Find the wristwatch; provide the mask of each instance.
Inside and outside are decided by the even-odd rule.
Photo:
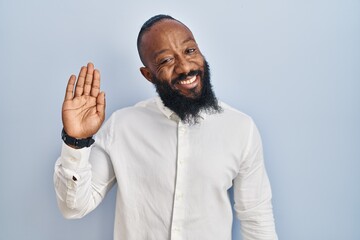
[[[74,138],[70,136],[66,133],[64,129],[62,129],[61,137],[62,139],[66,144],[76,148],[79,149],[86,147],[90,147],[95,141],[92,137],[93,136],[86,138],[80,139]]]

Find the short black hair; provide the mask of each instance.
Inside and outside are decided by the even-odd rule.
[[[140,59],[145,66],[144,61],[141,54],[140,47],[141,41],[144,34],[145,33],[150,30],[151,27],[155,24],[165,19],[172,20],[179,22],[181,22],[169,15],[161,14],[157,14],[159,15],[156,15],[147,20],[142,26],[139,32],[137,39],[137,47]]]

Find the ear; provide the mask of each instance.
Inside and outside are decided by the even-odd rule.
[[[141,67],[140,70],[141,74],[150,82],[152,83],[152,74],[147,67]]]

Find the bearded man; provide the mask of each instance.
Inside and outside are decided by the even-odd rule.
[[[234,210],[241,223],[241,230],[244,240],[276,240],[277,236],[275,231],[271,200],[271,190],[264,164],[261,140],[255,124],[250,117],[217,100],[211,86],[209,66],[199,48],[191,31],[184,24],[168,15],[157,15],[145,22],[139,33],[137,42],[139,55],[144,66],[140,68],[142,75],[156,87],[159,97],[143,101],[133,106],[116,111],[102,127],[105,116],[105,94],[100,91],[100,73],[91,63],[81,68],[78,78],[72,74],[69,80],[62,110],[63,130],[62,134],[63,144],[61,155],[56,162],[54,180],[59,208],[66,218],[81,218],[98,206],[112,186],[117,182],[117,189],[114,230],[114,240],[176,240],[180,239],[193,240],[231,240],[233,213],[228,191],[232,186],[234,190]]]

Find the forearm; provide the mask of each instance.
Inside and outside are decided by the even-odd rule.
[[[243,240],[277,240],[271,200],[272,198],[270,184],[264,167],[262,163],[246,178],[240,178],[235,180],[235,206],[234,206],[237,216],[241,223],[241,229]]]
[[[61,212],[65,218],[81,218],[94,209],[102,200],[107,192],[113,184],[114,180],[114,176],[107,175],[97,176],[92,171],[92,166],[90,162],[91,155],[93,155],[90,150],[86,148],[79,150],[71,149],[63,144],[62,153],[55,166],[54,181],[55,189],[59,207]],[[101,158],[96,160],[101,162]]]
[[[248,209],[247,211],[238,211],[237,216],[240,220],[241,224],[241,231],[243,240],[278,240],[275,228],[275,224],[272,209],[271,198],[270,198],[259,205],[252,209]]]

